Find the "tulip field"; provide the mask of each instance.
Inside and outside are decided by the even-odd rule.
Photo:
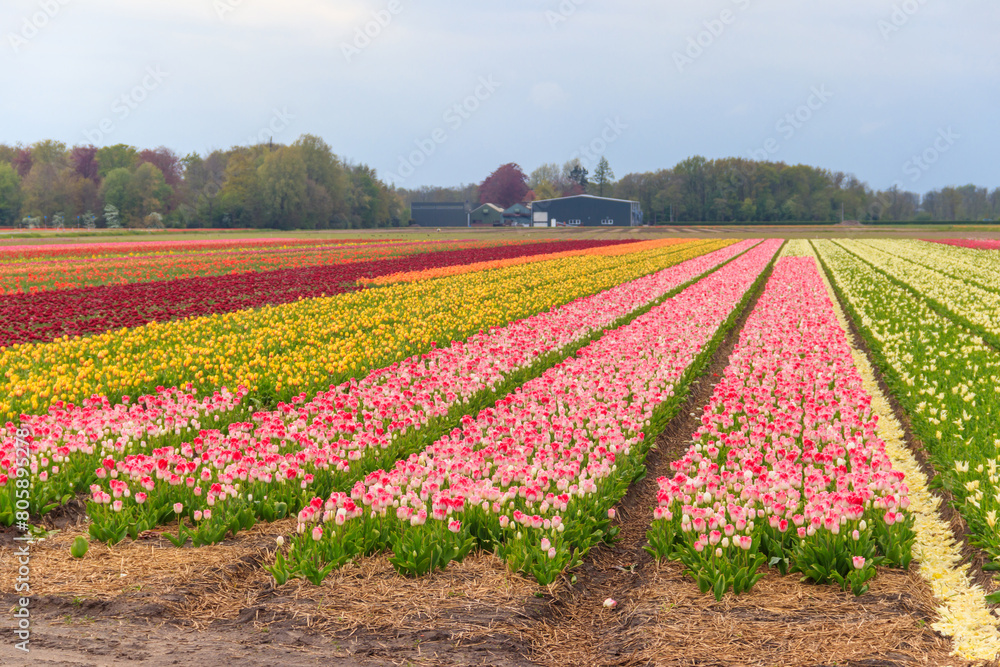
[[[1000,655],[1000,582],[1000,347],[1000,248],[995,241],[841,238],[818,240],[676,238],[610,233],[432,241],[369,238],[204,240],[0,246],[0,591],[13,590],[17,536],[32,536],[31,595],[129,605],[153,595],[171,622],[252,624],[303,618],[308,631],[351,640],[381,656],[388,634],[435,632],[436,652],[476,639],[493,654],[427,659],[418,645],[395,648],[419,664],[700,664],[696,637],[729,656],[716,664],[981,664]],[[781,608],[781,624],[759,610]]]

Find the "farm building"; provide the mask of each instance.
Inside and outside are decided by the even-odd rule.
[[[537,226],[637,226],[642,224],[642,212],[638,202],[633,201],[600,197],[589,195],[576,195],[557,199],[539,200],[532,203],[533,221]]]
[[[468,203],[454,202],[412,202],[411,207],[411,221],[421,226],[432,227],[468,227],[470,223],[470,209]]]
[[[497,205],[486,203],[471,212],[471,224],[476,225],[491,226],[501,224],[503,219],[503,209]]]
[[[516,204],[503,211],[502,217],[504,225],[513,226],[530,226],[531,222],[531,210],[525,204]]]

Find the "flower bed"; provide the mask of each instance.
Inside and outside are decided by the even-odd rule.
[[[394,566],[407,575],[419,575],[461,559],[475,543],[485,550],[497,549],[513,568],[531,574],[542,584],[550,583],[561,571],[576,564],[594,543],[613,534],[609,527],[613,507],[642,470],[651,435],[674,415],[684,388],[694,377],[782,243],[768,240],[622,328],[609,333],[475,416],[464,417],[460,426],[422,451],[370,475],[351,488],[313,499],[299,515],[299,534],[287,556],[279,553],[272,570],[278,583],[293,575],[316,582],[349,559],[391,546]]]
[[[690,449],[671,466],[675,476],[660,478],[658,504],[649,536],[650,548],[657,556],[681,559],[702,589],[720,599],[725,591],[746,592],[763,575],[758,571],[765,563],[783,572],[797,571],[816,583],[834,582],[860,596],[880,564],[906,567],[911,559],[912,522],[904,512],[909,503],[903,475],[893,470],[871,414],[871,396],[865,392],[843,332],[812,257],[787,257],[778,260],[773,274],[740,335],[740,339],[704,413]]]

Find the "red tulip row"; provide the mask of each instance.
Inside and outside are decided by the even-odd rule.
[[[634,242],[635,241],[568,241],[426,253],[414,256],[338,265],[326,265],[253,273],[54,291],[35,294],[14,294],[0,297],[0,348],[21,343],[44,342],[63,336],[87,335],[124,327],[140,326],[153,321],[163,321],[237,311],[357,290],[359,279],[410,271]]]
[[[179,251],[151,252],[142,250],[124,255],[45,258],[35,260],[3,262],[0,249],[0,294],[31,293],[56,289],[67,289],[213,276],[375,260],[433,252],[522,245],[524,241],[495,241],[491,242],[460,240],[435,242],[392,242],[351,244],[335,243],[255,247],[252,243],[245,249],[233,248],[202,251]]]

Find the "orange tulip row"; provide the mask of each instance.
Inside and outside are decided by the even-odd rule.
[[[686,241],[682,239],[658,239],[634,243],[551,253],[547,254],[478,262],[462,265],[439,267],[422,270],[403,272],[371,278],[358,279],[358,283],[364,285],[384,285],[432,279],[486,270],[503,268],[525,264],[577,256],[616,256],[675,245]]]

